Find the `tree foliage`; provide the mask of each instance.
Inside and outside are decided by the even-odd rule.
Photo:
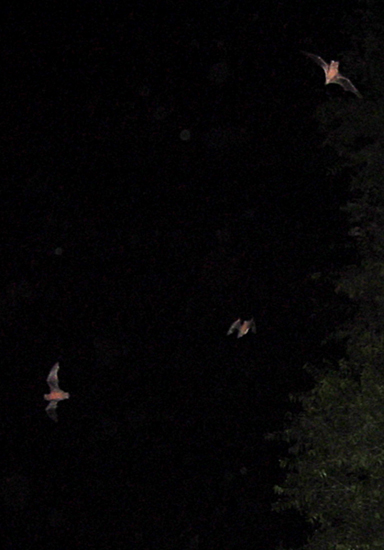
[[[379,3],[368,0],[361,3],[362,9],[346,23],[346,28],[354,43],[354,50],[348,53],[348,58],[366,89],[362,89],[364,98],[360,101],[342,96],[326,103],[317,111],[321,126],[325,134],[325,146],[333,149],[339,157],[335,169],[345,176],[346,170],[351,179],[349,199],[345,207],[350,219],[350,237],[354,240],[360,260],[339,273],[335,291],[346,296],[355,305],[353,318],[346,319],[337,336],[346,340],[344,359],[317,368],[314,388],[309,392],[296,397],[301,406],[301,413],[292,417],[287,428],[279,437],[289,444],[289,457],[280,462],[286,473],[285,482],[275,488],[278,497],[276,510],[297,509],[314,525],[314,532],[306,547],[312,550],[346,550],[384,547],[384,265],[384,60],[382,52],[384,40],[384,21]]]
[[[297,508],[317,527],[309,547],[320,550],[334,548],[329,541],[339,541],[347,548],[375,547],[377,542],[383,541],[384,495],[383,487],[384,483],[384,376],[380,376],[375,370],[366,368],[358,381],[353,380],[348,369],[341,366],[340,372],[330,372],[319,380],[313,390],[299,398],[303,410],[284,433],[283,438],[291,444],[289,458],[280,462],[287,470],[287,476],[283,487],[276,487],[276,492],[281,495],[275,509]]]

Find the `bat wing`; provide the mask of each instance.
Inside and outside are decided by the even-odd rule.
[[[58,378],[59,363],[56,363],[51,369],[47,378],[47,382],[49,386],[51,391],[60,391],[59,387]]]
[[[53,400],[52,400],[45,409],[48,415],[52,420],[56,422],[58,421],[57,414],[57,406],[58,402]]]
[[[228,335],[232,334],[235,330],[239,330],[241,326],[241,320],[239,319],[237,319],[230,327],[227,333],[227,335]]]
[[[329,65],[320,57],[316,55],[306,52],[302,51],[302,53],[312,60],[321,67],[322,67],[325,73],[327,74],[329,67]]]
[[[251,320],[250,329],[251,331],[256,334],[256,325],[254,319]]]
[[[359,97],[362,98],[362,96],[355,86],[354,86],[348,78],[342,76],[338,76],[338,77],[334,82],[342,86],[345,90],[353,93]]]

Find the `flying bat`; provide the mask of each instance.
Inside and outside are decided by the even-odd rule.
[[[253,333],[256,333],[256,326],[253,318],[247,321],[245,320],[243,321],[239,318],[231,325],[227,333],[227,335],[229,335],[236,331],[238,331],[237,338],[239,338],[243,336],[249,332],[250,329]]]
[[[56,410],[58,402],[69,398],[70,394],[61,390],[59,387],[58,377],[59,363],[55,363],[55,364],[50,371],[47,380],[50,389],[50,393],[43,396],[45,400],[49,401],[46,411],[49,417],[56,422],[58,421],[57,414]]]
[[[302,53],[311,59],[323,69],[325,73],[325,85],[333,83],[341,85],[345,91],[353,92],[357,97],[362,98],[362,96],[356,88],[349,79],[343,76],[339,72],[339,61],[332,61],[328,64],[320,57],[316,55],[309,53],[303,51]]]

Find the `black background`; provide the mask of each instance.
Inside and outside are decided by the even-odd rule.
[[[82,2],[75,6],[64,3],[5,8],[3,43],[1,228],[2,285],[0,290],[2,373],[0,501],[4,520],[3,547],[132,548],[273,548],[283,541],[293,546],[305,540],[305,526],[297,515],[272,513],[273,486],[282,479],[277,460],[285,450],[264,440],[265,433],[282,428],[289,407],[288,393],[309,386],[302,365],[318,356],[321,342],[333,329],[340,314],[336,303],[326,314],[314,313],[314,303],[334,303],[332,289],[314,284],[310,274],[335,269],[345,261],[346,221],[339,209],[347,197],[347,183],[328,176],[333,153],[322,149],[315,108],[334,96],[359,101],[336,86],[324,87],[324,74],[299,52],[303,49],[333,60],[350,45],[342,30],[344,4],[289,2],[251,3],[219,0],[188,6],[180,2]],[[60,386],[72,396],[58,407],[58,425],[44,414],[47,373],[56,360],[60,362]],[[225,334],[234,319],[255,317],[257,333],[238,340]]]

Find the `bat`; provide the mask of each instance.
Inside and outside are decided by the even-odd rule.
[[[256,333],[256,326],[253,318],[247,321],[245,320],[243,321],[239,318],[231,325],[227,333],[227,335],[229,335],[236,331],[238,331],[237,338],[243,337],[246,334],[251,330],[254,333]]]
[[[339,61],[332,61],[328,64],[320,57],[316,55],[309,53],[303,51],[302,53],[311,59],[323,69],[325,73],[325,85],[331,84],[333,83],[341,85],[345,91],[353,92],[357,97],[362,98],[362,96],[355,86],[352,83],[349,79],[343,76],[339,72]]]
[[[61,390],[59,387],[58,377],[59,363],[57,362],[51,369],[48,375],[47,380],[50,389],[50,393],[43,396],[45,400],[49,401],[49,403],[45,410],[50,418],[56,422],[58,421],[56,408],[57,409],[58,402],[69,398],[70,394]]]

